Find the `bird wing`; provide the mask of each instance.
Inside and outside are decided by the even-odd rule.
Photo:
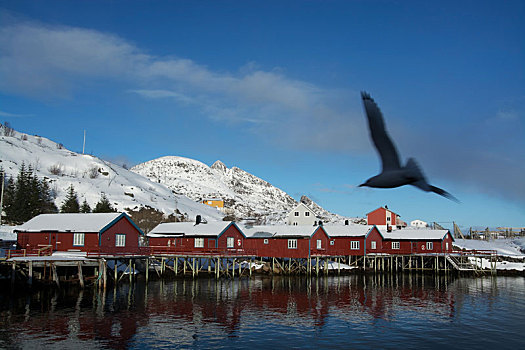
[[[369,94],[365,92],[361,92],[363,102],[369,125],[370,135],[382,161],[382,167],[383,171],[388,170],[392,170],[401,168],[399,157],[397,150],[386,130],[383,117],[381,112],[375,101],[371,98]]]

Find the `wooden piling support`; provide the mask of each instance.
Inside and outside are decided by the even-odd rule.
[[[82,263],[80,260],[77,264],[78,270],[78,276],[81,289],[82,288],[84,288],[84,281],[82,267]]]
[[[145,275],[146,283],[148,283],[149,277],[149,258],[146,258],[145,267]]]
[[[29,269],[29,273],[27,283],[30,286],[32,286],[33,278],[33,262],[31,261],[29,261],[28,266]]]
[[[56,283],[57,287],[60,287],[59,281],[56,269],[56,265],[53,263],[51,263],[52,272],[53,280]]]

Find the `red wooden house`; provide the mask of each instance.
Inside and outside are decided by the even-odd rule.
[[[229,222],[220,221],[196,224],[193,222],[183,222],[161,223],[147,234],[150,248],[155,252],[162,253],[162,252],[198,253],[231,253],[244,251],[245,247],[245,235],[234,222]]]
[[[277,225],[273,226],[253,226],[244,228],[247,238],[246,243],[249,248],[256,251],[259,257],[294,258],[308,258],[310,254],[311,244],[311,238],[313,237],[316,227],[307,225]],[[315,237],[327,242],[328,238],[323,236],[324,233]]]
[[[394,227],[401,226],[402,222],[399,215],[390,210],[386,206],[378,208],[371,212],[367,213],[367,225],[387,226]]]
[[[139,240],[143,233],[126,213],[62,213],[58,214],[42,214],[35,217],[16,229],[18,245],[20,249],[35,250],[50,246],[53,251],[64,251],[97,252],[110,254],[117,253],[137,253],[139,249]]]
[[[442,253],[452,251],[452,246],[454,239],[448,230],[418,229],[405,229],[389,232],[381,232],[384,239],[382,246],[382,252],[390,254],[402,254],[425,253]]]
[[[352,225],[330,225],[320,226],[317,230],[326,232],[330,240],[329,255],[346,256],[351,255],[356,256],[362,256],[371,253],[380,253],[382,238],[381,234],[376,226],[351,224]]]

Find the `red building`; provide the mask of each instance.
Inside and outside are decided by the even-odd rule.
[[[376,226],[351,224],[352,225],[327,225],[319,227],[318,230],[323,230],[329,236],[330,240],[329,255],[345,255],[362,256],[371,253],[380,252],[381,247],[381,243],[383,240],[381,234]]]
[[[402,254],[425,253],[442,253],[452,251],[452,246],[454,239],[448,230],[416,229],[405,229],[389,232],[382,232],[383,239],[381,251],[388,254]]]
[[[385,226],[389,226],[394,227],[401,226],[402,222],[399,215],[393,212],[386,207],[381,207],[367,214],[367,224],[370,225]]]
[[[137,253],[139,249],[139,240],[143,233],[130,218],[126,213],[61,213],[59,214],[41,214],[28,221],[17,229],[17,242],[20,249],[36,250],[49,247],[54,251],[68,251],[114,253]]]
[[[217,222],[202,223],[196,224],[192,222],[183,222],[161,223],[147,234],[150,248],[155,252],[205,253],[208,252],[242,252],[245,248],[245,235],[234,222],[228,222],[221,221]]]
[[[296,258],[306,258],[310,256],[311,243],[311,239],[317,227],[306,225],[277,225],[275,226],[255,226],[243,228],[247,236],[246,244],[251,250],[255,250],[259,257]],[[318,238],[327,242],[327,237],[323,237],[323,234],[319,234]]]

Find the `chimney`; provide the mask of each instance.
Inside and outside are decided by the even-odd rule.
[[[345,220],[344,224],[346,225],[344,226],[348,226],[349,224],[349,220]]]
[[[322,226],[323,224],[323,222],[321,221],[319,221],[319,226]]]
[[[387,232],[392,232],[392,227],[389,225],[387,225]]]
[[[201,223],[202,219],[201,215],[197,215],[196,218],[195,225],[193,226],[199,225]]]

